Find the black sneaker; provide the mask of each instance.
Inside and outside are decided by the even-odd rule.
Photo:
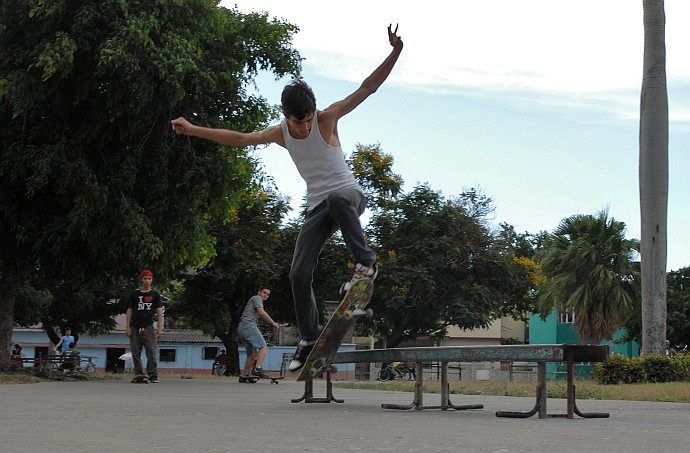
[[[260,378],[270,378],[270,376],[269,375],[265,373],[263,369],[258,367],[253,367],[251,371],[251,376],[257,377]]]
[[[159,383],[158,377],[157,376],[153,376],[149,378],[149,382],[152,383]]]
[[[316,341],[309,342],[302,339],[298,344],[297,350],[296,351],[291,362],[288,367],[288,371],[295,372],[301,369],[304,365],[309,355],[313,349]]]

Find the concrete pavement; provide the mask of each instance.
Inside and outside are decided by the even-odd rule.
[[[488,452],[687,452],[690,448],[690,404],[616,401],[577,401],[582,412],[607,412],[612,415],[606,419],[529,418],[525,419],[496,418],[496,410],[528,411],[534,406],[534,398],[451,395],[453,404],[483,404],[485,409],[462,411],[398,411],[381,409],[381,403],[408,404],[412,399],[411,393],[334,388],[335,397],[344,399],[346,403],[290,403],[303,394],[304,384],[286,379],[276,386],[265,380],[255,384],[239,384],[235,379],[183,379],[163,378],[159,384],[137,385],[124,381],[59,382],[0,386],[0,406],[3,415],[0,424],[0,451],[4,453],[157,451],[162,452],[279,452],[360,451],[410,452],[421,451]],[[548,399],[549,413],[565,412],[565,400]],[[315,381],[314,397],[325,396],[325,382]],[[425,394],[425,405],[440,404],[440,395]]]

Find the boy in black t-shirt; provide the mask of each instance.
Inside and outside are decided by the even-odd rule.
[[[148,270],[143,270],[140,275],[141,284],[138,290],[132,293],[128,300],[128,306],[126,314],[126,333],[129,338],[132,355],[135,376],[132,382],[147,382],[158,383],[157,362],[157,343],[156,339],[162,337],[163,329],[162,300],[160,293],[151,289],[152,279],[152,272]],[[144,374],[141,353],[142,347],[145,348],[147,357],[146,374]],[[158,331],[154,332],[154,314],[156,317]]]

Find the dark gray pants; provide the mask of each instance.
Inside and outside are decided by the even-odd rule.
[[[132,328],[132,333],[130,339],[130,345],[132,356],[135,377],[144,376],[143,370],[143,366],[141,358],[142,346],[145,350],[147,359],[146,369],[148,378],[157,377],[157,348],[156,333],[153,325],[143,328]]]
[[[359,218],[366,208],[366,201],[362,192],[354,188],[347,188],[332,192],[324,201],[309,211],[299,234],[295,248],[290,275],[297,322],[301,337],[308,341],[317,340],[319,332],[319,319],[316,301],[312,286],[313,275],[318,263],[319,256],[328,238],[340,229],[346,244],[353,256],[355,263],[361,263],[368,266],[375,262],[375,254],[365,242],[363,232]]]

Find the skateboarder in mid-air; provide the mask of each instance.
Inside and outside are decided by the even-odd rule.
[[[281,123],[253,133],[244,133],[232,130],[207,128],[194,125],[182,117],[172,120],[172,128],[176,133],[199,137],[238,147],[276,143],[287,149],[306,183],[308,211],[296,243],[290,274],[296,317],[301,337],[297,350],[287,370],[294,372],[302,368],[322,329],[319,319],[315,296],[311,284],[320,253],[326,241],[339,228],[347,245],[354,257],[355,267],[352,279],[341,286],[341,293],[347,292],[354,283],[364,277],[373,279],[377,276],[376,256],[365,241],[359,218],[366,208],[365,195],[345,162],[338,130],[338,120],[356,108],[382,85],[392,70],[403,48],[403,41],[389,25],[388,38],[393,50],[353,93],[322,111],[316,109],[315,97],[310,87],[302,80],[295,80],[284,88],[281,99],[282,109],[285,118]]]

